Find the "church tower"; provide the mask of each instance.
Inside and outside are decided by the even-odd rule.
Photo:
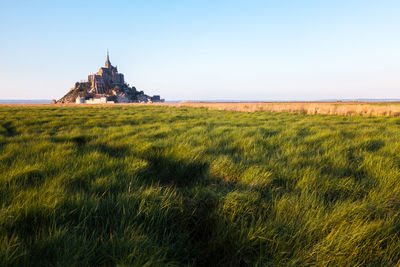
[[[105,67],[107,68],[111,68],[111,66],[112,66],[110,61],[109,58],[109,53],[107,49],[107,59],[105,63]]]

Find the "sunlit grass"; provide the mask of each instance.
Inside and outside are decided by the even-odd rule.
[[[374,103],[362,102],[264,102],[245,103],[241,102],[234,103],[224,102],[182,102],[180,103],[171,103],[166,105],[182,107],[202,107],[219,110],[227,110],[251,112],[259,111],[282,112],[287,112],[303,114],[322,114],[352,116],[400,116],[400,103],[396,102],[378,102]]]
[[[49,107],[0,107],[0,265],[77,266],[121,265],[126,266],[223,266],[332,265],[355,266],[397,265],[400,259],[400,140],[400,119],[393,117],[350,117],[259,112],[253,113],[156,106],[133,106]]]

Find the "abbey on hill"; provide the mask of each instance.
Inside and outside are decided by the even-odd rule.
[[[164,102],[159,95],[149,96],[142,91],[137,91],[135,87],[130,87],[124,80],[124,75],[118,72],[117,67],[112,65],[109,59],[109,54],[107,51],[107,58],[105,63],[105,67],[101,67],[97,73],[89,75],[87,82],[76,82],[75,86],[64,96],[57,103],[97,104],[112,103],[121,103],[144,102]]]
[[[109,55],[107,52],[107,59],[105,63],[105,67],[101,67],[97,73],[88,76],[88,81],[91,85],[91,91],[96,93],[99,94],[104,94],[104,93],[118,85],[123,85],[124,83],[124,75],[118,73],[117,67],[112,66],[112,65],[109,59]]]

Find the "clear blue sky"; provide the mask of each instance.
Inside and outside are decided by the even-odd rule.
[[[335,98],[400,98],[400,0],[339,0],[331,1],[311,0],[237,1],[219,0],[185,1],[181,0],[139,1],[39,1],[0,0],[0,99],[47,99],[60,98],[79,80],[87,79],[87,75],[94,73],[104,64],[108,47],[111,61],[125,76],[126,81],[149,94],[159,94],[167,99],[188,99],[195,100],[218,99],[255,100],[313,100]]]

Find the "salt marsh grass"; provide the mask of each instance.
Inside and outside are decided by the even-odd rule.
[[[240,266],[327,265],[360,266],[395,265],[400,262],[400,121],[397,117],[328,116],[285,113],[220,111],[202,108],[154,106],[86,106],[0,107],[0,266],[114,266]]]
[[[324,114],[328,115],[363,116],[400,116],[400,103],[392,102],[379,102],[375,103],[359,102],[276,102],[230,103],[218,102],[214,103],[210,102],[184,102],[180,103],[168,104],[172,106],[197,107],[204,107],[219,110],[227,110],[251,112],[259,111],[282,112],[287,112],[305,114]]]

